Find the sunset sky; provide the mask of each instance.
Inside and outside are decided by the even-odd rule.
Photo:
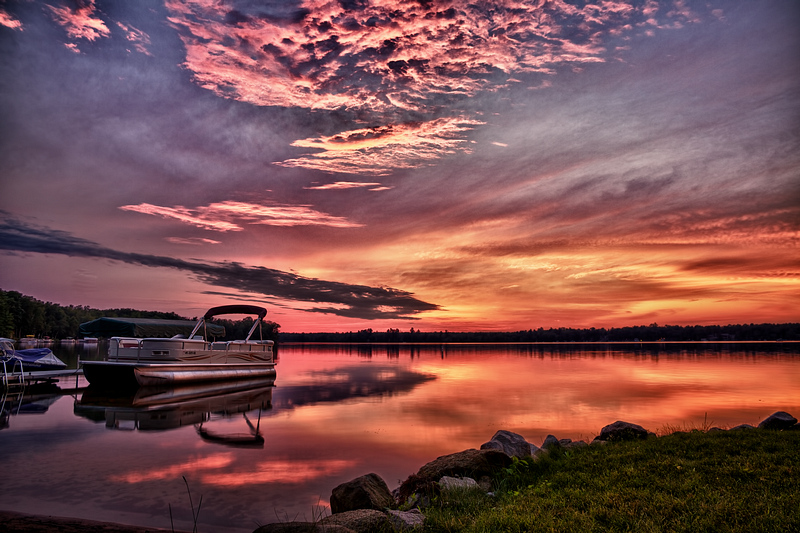
[[[284,332],[407,329],[465,331],[568,327],[610,327],[645,324],[717,324],[800,321],[800,3],[787,0],[554,1],[224,0],[98,1],[0,0],[0,287],[61,304],[171,311],[191,317],[221,303],[262,303]]]

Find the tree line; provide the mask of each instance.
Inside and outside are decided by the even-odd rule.
[[[425,332],[412,328],[408,331],[391,328],[384,331],[376,331],[370,328],[357,331],[318,333],[280,333],[280,325],[266,320],[262,326],[263,338],[288,342],[395,343],[424,343],[471,342],[475,343],[530,342],[588,342],[721,341],[749,341],[800,340],[800,323],[715,325],[709,326],[646,325],[612,328],[542,328],[508,332],[460,332],[438,331]],[[59,339],[76,337],[81,323],[104,317],[192,320],[172,312],[144,311],[127,308],[96,309],[85,306],[66,306],[38,300],[15,291],[0,291],[0,336],[14,338],[30,337]],[[226,340],[243,338],[252,326],[254,319],[247,317],[241,320],[216,319],[215,322],[226,326]]]
[[[719,341],[755,341],[800,340],[800,323],[774,324],[749,324],[701,326],[687,326],[659,325],[654,323],[647,325],[613,328],[542,328],[508,332],[460,332],[438,331],[425,332],[412,329],[406,332],[398,329],[389,329],[384,332],[366,329],[353,332],[333,333],[281,333],[280,340],[284,342],[394,343],[493,343],[514,342],[533,343],[592,342]]]
[[[166,319],[171,320],[196,320],[184,317],[172,312],[144,311],[127,308],[97,309],[86,306],[63,306],[49,302],[43,302],[15,291],[0,290],[0,337],[21,338],[28,336],[57,339],[74,338],[78,336],[80,324],[102,317]],[[249,316],[241,320],[217,319],[213,321],[226,327],[226,336],[218,340],[231,340],[244,338],[255,320]],[[262,325],[263,338],[277,340],[280,325],[266,320]],[[253,337],[258,339],[258,329]]]

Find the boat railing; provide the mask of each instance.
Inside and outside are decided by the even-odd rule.
[[[275,342],[271,340],[240,340],[207,342],[201,337],[196,337],[192,339],[177,337],[166,339],[150,338],[113,337],[110,340],[107,360],[115,362],[128,362],[133,363],[150,362],[160,357],[177,358],[177,353],[170,354],[171,350],[181,351],[202,350],[209,350],[213,352],[235,353],[249,351],[270,353]]]
[[[209,345],[201,338],[187,339],[178,337],[166,339],[146,338],[112,337],[110,340],[108,356],[108,361],[118,361],[123,358],[126,361],[134,360],[133,353],[135,349],[135,361],[140,363],[144,352],[150,355],[155,355],[159,348],[165,351],[172,349],[186,350],[189,344],[188,348],[199,348],[204,349]],[[145,351],[145,343],[148,344]]]

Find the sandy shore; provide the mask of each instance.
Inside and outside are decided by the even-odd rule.
[[[173,533],[170,529],[150,528],[72,518],[36,515],[30,515],[6,511],[0,511],[0,533]],[[186,533],[177,531],[174,533]]]

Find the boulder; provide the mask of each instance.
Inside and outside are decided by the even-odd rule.
[[[758,429],[767,429],[782,430],[791,428],[797,424],[797,419],[788,413],[783,411],[777,411],[758,424]]]
[[[361,533],[346,527],[336,525],[330,526],[326,526],[319,523],[307,522],[287,522],[283,523],[274,523],[261,526],[254,531],[254,533]]]
[[[749,430],[756,429],[755,427],[749,424],[740,424],[730,429],[733,430]]]
[[[414,509],[409,511],[389,510],[388,515],[389,519],[395,531],[406,531],[416,529],[421,529],[423,526],[425,517],[419,510]]]
[[[522,459],[531,456],[531,445],[521,435],[505,430],[499,430],[494,435],[490,441],[481,445],[480,450],[484,449],[501,451],[512,457],[516,457]]]
[[[602,428],[600,435],[596,438],[599,440],[612,441],[619,441],[645,439],[649,436],[648,431],[639,425],[622,421],[617,421]]]
[[[444,476],[455,476],[478,478],[485,475],[491,476],[499,470],[509,466],[512,460],[506,453],[495,450],[482,450],[471,449],[439,457],[420,468],[418,472],[412,475],[402,483],[398,491],[398,497],[401,502],[406,500],[419,489],[425,490],[433,485],[437,487],[436,482]]]
[[[437,482],[442,491],[459,490],[464,490],[474,488],[478,488],[478,484],[477,481],[471,478],[457,478],[448,476],[444,476]]]
[[[343,527],[358,533],[367,533],[384,530],[388,529],[389,517],[383,512],[373,509],[359,509],[339,513],[326,517],[319,521],[319,525],[328,528],[339,527]]]
[[[561,442],[558,438],[553,435],[548,435],[543,442],[541,448],[544,450],[550,450],[555,449],[561,447]]]
[[[394,504],[394,500],[384,480],[374,473],[370,473],[340,485],[333,489],[330,501],[332,513],[340,513],[360,509],[373,509],[380,510],[390,507]]]

